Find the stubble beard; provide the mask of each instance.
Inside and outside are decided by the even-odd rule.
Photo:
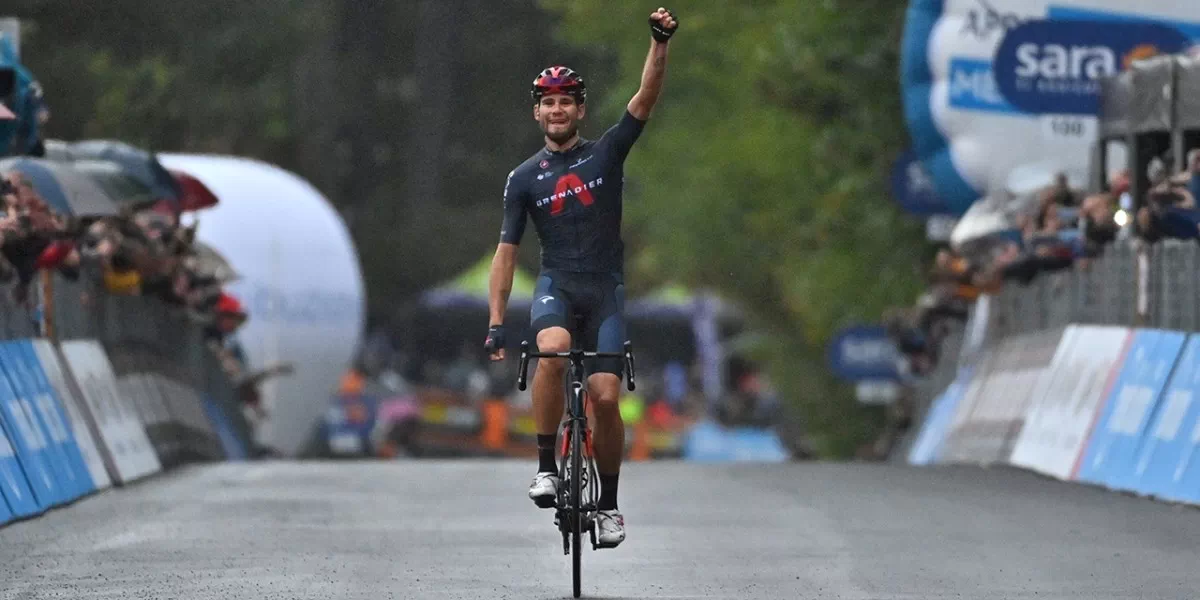
[[[572,123],[568,129],[562,132],[554,134],[550,133],[549,128],[549,122],[543,127],[543,131],[547,138],[556,144],[562,144],[572,139],[577,134],[578,128],[577,123]]]

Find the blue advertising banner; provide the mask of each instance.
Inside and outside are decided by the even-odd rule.
[[[46,442],[45,450],[49,465],[57,483],[55,504],[69,502],[79,496],[82,482],[78,480],[78,474],[72,467],[62,445],[70,436],[62,422],[58,420],[47,420],[44,402],[39,397],[38,391],[25,359],[14,341],[0,343],[0,362],[19,401],[29,416],[29,420]]]
[[[203,403],[204,410],[222,446],[227,460],[234,461],[246,460],[248,454],[247,450],[234,433],[232,427],[224,413],[214,400],[206,396]]]
[[[683,446],[683,455],[685,460],[697,462],[786,462],[790,455],[776,434],[769,430],[745,427],[728,429],[709,421],[698,423],[690,429],[686,435]]]
[[[9,508],[2,491],[0,491],[0,526],[13,519],[13,513]],[[0,442],[0,444],[7,443],[6,437],[4,442]],[[1,438],[4,434],[0,434]],[[2,451],[1,447],[0,451]]]
[[[950,207],[938,196],[934,182],[913,150],[908,149],[893,164],[890,180],[892,196],[901,207],[908,213],[919,216],[928,216],[952,213]]]
[[[1200,336],[1192,335],[1187,343],[1180,359],[1160,402],[1160,406],[1147,430],[1134,470],[1140,492],[1168,499],[1196,501],[1200,500],[1200,464],[1193,464],[1200,441],[1200,403],[1195,401],[1200,391]]]
[[[900,378],[897,362],[900,358],[899,351],[882,326],[852,326],[839,331],[830,342],[828,348],[829,365],[835,376],[848,381],[881,380],[896,380]]]
[[[1078,480],[1104,485],[1117,489],[1135,489],[1137,482],[1134,475],[1140,446],[1179,356],[1187,336],[1181,333],[1156,330],[1139,330],[1135,334],[1112,392],[1102,406],[1100,415],[1088,441],[1077,476]]]
[[[38,508],[42,510],[56,504],[61,496],[49,449],[49,441],[34,419],[31,408],[27,408],[17,395],[6,373],[0,369],[0,417],[3,421],[5,430],[10,432],[10,439],[16,450],[16,455],[32,491]]]
[[[14,342],[14,352],[20,355],[36,395],[36,405],[40,414],[55,440],[60,446],[67,466],[73,474],[72,479],[75,483],[75,497],[86,495],[96,491],[97,487],[93,481],[81,448],[72,431],[69,416],[64,403],[69,400],[63,399],[52,384],[30,340],[21,340]]]
[[[997,87],[1010,105],[1028,113],[1053,114],[1095,115],[1099,109],[1100,81],[1126,69],[1130,61],[1155,55],[1177,53],[1190,46],[1189,38],[1176,28],[1156,23],[1138,22],[1056,20],[1035,20],[1026,22],[1008,31],[995,53],[994,71]]]
[[[38,513],[40,509],[27,480],[16,453],[16,449],[12,443],[0,416],[0,499],[0,505],[9,511],[9,516],[22,517],[28,516]]]

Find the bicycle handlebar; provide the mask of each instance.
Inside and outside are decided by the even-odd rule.
[[[526,390],[527,368],[529,358],[566,358],[572,361],[581,361],[585,358],[624,358],[628,375],[627,380],[627,388],[630,392],[636,389],[635,380],[634,361],[631,341],[626,340],[624,344],[624,351],[620,353],[613,353],[586,351],[575,349],[564,352],[529,352],[529,341],[522,341],[518,378],[518,389],[522,391]]]

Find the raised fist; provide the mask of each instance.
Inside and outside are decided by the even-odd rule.
[[[660,43],[665,43],[671,38],[678,28],[679,21],[670,10],[661,7],[649,16],[649,23],[653,38]]]

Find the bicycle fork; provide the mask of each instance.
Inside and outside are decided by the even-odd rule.
[[[594,448],[593,433],[587,424],[586,409],[586,392],[579,383],[573,385],[569,398],[571,403],[567,418],[562,423],[563,434],[560,449],[562,481],[558,514],[556,518],[564,537],[564,554],[568,554],[570,550],[569,540],[572,530],[570,526],[563,526],[569,522],[570,508],[571,454],[574,425],[578,423],[583,434],[583,444],[581,448],[582,470],[580,484],[579,513],[580,527],[588,530],[594,550],[597,546],[594,515],[599,492],[599,481],[594,459]]]

